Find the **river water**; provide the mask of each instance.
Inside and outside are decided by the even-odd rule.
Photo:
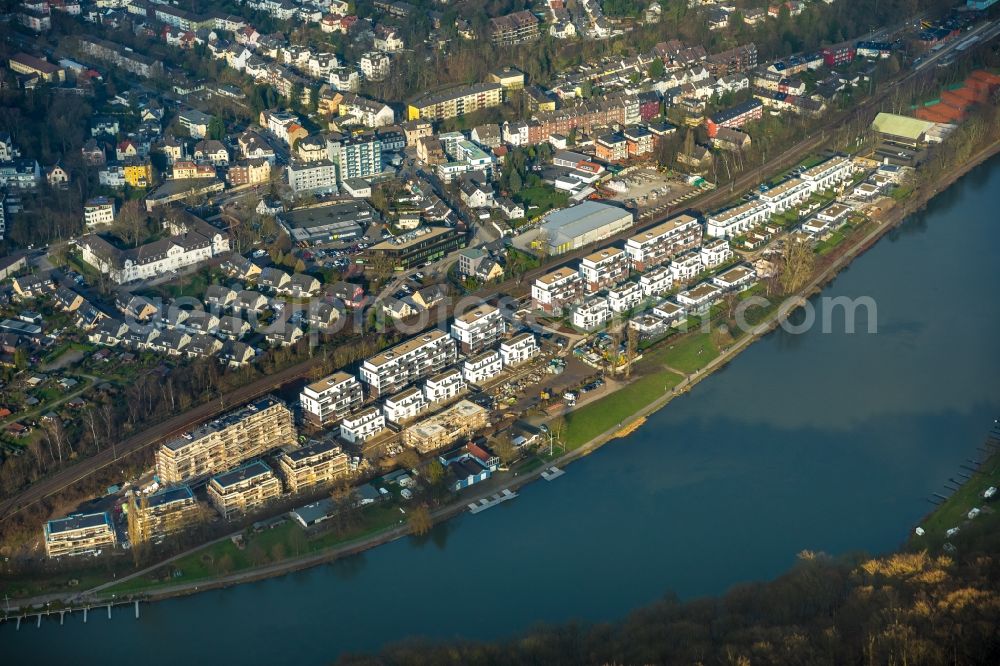
[[[542,622],[614,619],[669,592],[684,598],[718,594],[739,582],[773,578],[788,568],[803,549],[839,554],[854,551],[883,552],[897,547],[931,506],[927,500],[973,456],[1000,409],[1000,365],[997,251],[1000,239],[1000,158],[977,168],[853,264],[824,291],[825,296],[872,297],[877,304],[878,334],[867,335],[863,319],[852,336],[835,319],[832,333],[771,334],[656,415],[627,439],[614,442],[569,467],[565,477],[525,487],[518,499],[478,515],[466,515],[438,527],[428,538],[400,540],[339,562],[271,580],[144,606],[138,622],[130,609],[116,610],[113,621],[96,612],[85,625],[79,616],[15,630],[11,622],[0,627],[0,650],[6,663],[98,663],[116,657],[145,664],[210,663],[328,663],[344,651],[374,651],[385,643],[415,636],[500,638]]]

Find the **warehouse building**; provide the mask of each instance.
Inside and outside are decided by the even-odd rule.
[[[888,113],[879,113],[872,124],[872,129],[881,139],[916,148],[926,145],[926,135],[929,130],[934,127],[934,123],[905,116]]]
[[[293,210],[279,215],[278,220],[288,233],[294,243],[303,247],[355,240],[361,236],[368,225],[375,221],[377,213],[364,199],[332,202]]]
[[[564,253],[607,238],[632,226],[634,217],[630,211],[611,205],[594,201],[586,201],[577,205],[548,214],[541,228],[542,239],[547,245],[549,256]]]

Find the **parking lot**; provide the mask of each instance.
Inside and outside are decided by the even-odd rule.
[[[652,167],[644,167],[631,172],[608,183],[608,187],[613,190],[620,190],[611,199],[623,202],[630,206],[635,206],[641,211],[660,206],[670,205],[686,197],[691,196],[698,192],[698,188],[672,178]]]

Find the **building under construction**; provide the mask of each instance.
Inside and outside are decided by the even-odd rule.
[[[127,506],[129,535],[130,541],[135,545],[154,539],[158,539],[178,532],[199,519],[202,514],[202,509],[189,486],[183,485],[163,489],[151,495],[133,493]]]
[[[209,482],[207,492],[209,500],[224,518],[228,520],[240,515],[253,512],[279,497],[282,492],[282,484],[268,465],[261,461],[255,461],[225,473],[214,476]]]
[[[283,402],[272,396],[266,396],[240,409],[201,426],[195,430],[165,443],[156,452],[156,471],[161,483],[172,485],[186,482],[230,469],[250,458],[281,446],[296,444],[296,435],[291,412]]]
[[[451,445],[459,439],[489,426],[487,410],[467,400],[462,400],[447,409],[406,429],[402,434],[403,443],[423,454]]]
[[[348,473],[348,455],[342,451],[341,447],[331,441],[316,441],[302,447],[281,453],[277,459],[278,468],[287,490],[292,493],[296,493],[329,485],[339,478],[345,477]]]

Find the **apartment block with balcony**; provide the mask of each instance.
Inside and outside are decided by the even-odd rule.
[[[343,419],[340,424],[340,436],[345,440],[353,444],[362,443],[376,436],[386,428],[386,421],[384,413],[376,407],[370,407]]]
[[[227,521],[244,514],[254,512],[275,500],[282,494],[282,484],[271,468],[263,461],[255,461],[212,477],[207,487],[207,494],[210,502]]]
[[[501,374],[503,366],[501,357],[498,351],[494,350],[490,350],[482,353],[477,356],[465,360],[462,365],[462,373],[465,380],[468,384],[478,385],[482,385],[492,380]]]
[[[226,470],[250,458],[287,444],[295,444],[296,435],[291,412],[283,402],[272,396],[266,396],[235,411],[203,425],[160,446],[155,453],[156,471],[162,483],[177,484]]]
[[[372,394],[378,396],[397,391],[408,384],[433,374],[454,363],[457,358],[457,352],[455,342],[446,332],[439,329],[434,329],[408,340],[365,360],[360,369],[360,378]]]
[[[427,379],[423,387],[424,398],[429,403],[441,403],[449,401],[461,395],[467,388],[466,382],[461,371],[457,368],[452,368]]]
[[[618,314],[630,311],[636,307],[642,300],[643,296],[641,286],[636,282],[626,282],[613,289],[609,290],[608,295],[608,304],[611,311]]]
[[[779,185],[759,194],[759,199],[769,207],[771,214],[779,214],[791,209],[803,202],[810,197],[813,191],[812,184],[799,178],[790,178]]]
[[[496,344],[505,329],[504,319],[500,310],[490,304],[481,304],[469,311],[456,317],[451,326],[451,334],[459,343],[461,350],[464,354],[475,354]]]
[[[360,407],[363,402],[363,393],[361,385],[355,376],[341,371],[305,386],[300,394],[300,401],[303,417],[308,423],[320,427],[340,420]]]
[[[614,247],[609,247],[597,251],[583,258],[579,268],[579,273],[585,284],[586,292],[593,293],[613,286],[628,278],[629,272],[629,263],[628,256],[624,250]]]
[[[707,270],[719,266],[728,261],[733,257],[733,252],[727,240],[723,238],[717,238],[703,244],[699,251],[699,253],[702,263]]]
[[[607,298],[600,296],[595,296],[588,299],[574,310],[572,316],[572,322],[573,326],[586,331],[592,331],[601,327],[609,320],[611,313]]]
[[[817,192],[830,189],[851,179],[854,169],[852,161],[846,157],[838,155],[802,172],[799,178],[809,184],[813,192]]]
[[[525,332],[501,343],[499,352],[505,368],[515,366],[525,362],[537,355],[540,351],[536,337],[532,332]]]
[[[531,288],[533,307],[544,311],[550,314],[563,311],[562,309],[579,301],[583,293],[583,281],[578,272],[566,267],[561,267],[536,279]]]
[[[387,421],[393,423],[401,423],[412,419],[428,410],[429,404],[422,391],[418,388],[414,387],[401,392],[385,399],[383,406],[383,412]]]
[[[719,211],[709,216],[706,221],[706,230],[709,237],[732,238],[741,235],[766,222],[771,214],[771,209],[768,204],[760,200],[754,200],[729,208]]]
[[[668,266],[658,266],[648,271],[640,276],[639,283],[643,296],[647,298],[657,296],[661,296],[668,292],[673,286],[673,275]]]
[[[407,109],[407,120],[425,119],[432,121],[443,120],[501,105],[503,97],[503,87],[497,83],[476,83],[456,87],[438,92],[428,93],[410,102]]]
[[[129,502],[129,536],[132,543],[136,544],[177,533],[198,520],[202,510],[189,486],[181,485],[165,488],[149,496],[133,494]]]
[[[45,547],[48,557],[55,557],[90,554],[94,554],[103,549],[116,547],[117,539],[110,516],[107,512],[87,514],[77,514],[49,521],[45,525],[43,529]]]
[[[672,260],[669,265],[673,278],[675,284],[690,282],[704,269],[699,252],[691,251]]]
[[[496,45],[514,45],[537,40],[539,36],[539,20],[530,11],[524,10],[490,19],[489,28],[491,41]]]
[[[702,227],[698,220],[690,215],[683,214],[672,218],[652,228],[633,236],[626,241],[625,250],[633,269],[642,272],[660,265],[680,253],[700,245],[702,238]]]
[[[284,451],[277,458],[278,471],[289,493],[298,493],[327,486],[335,481],[348,475],[349,456],[336,444],[330,441],[316,441],[302,447]]]

